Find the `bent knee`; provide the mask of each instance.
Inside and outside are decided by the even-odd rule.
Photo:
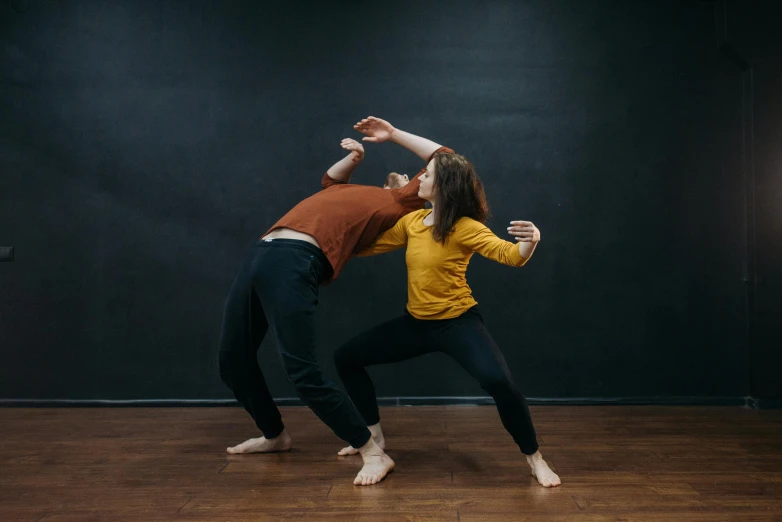
[[[236,360],[236,356],[230,352],[220,350],[218,358],[218,366],[221,379],[230,388],[237,378],[237,372],[240,372],[241,367]]]
[[[320,386],[324,381],[324,376],[317,362],[313,361],[304,361],[284,353],[283,360],[286,374],[289,381],[296,389],[316,387]]]
[[[289,375],[289,380],[293,386],[297,395],[309,406],[311,402],[322,398],[332,386],[325,378],[320,371],[313,371],[295,375]]]
[[[512,392],[514,388],[514,384],[507,376],[501,375],[497,375],[495,376],[487,376],[481,379],[480,383],[482,388],[492,396]]]
[[[346,349],[346,347],[341,347],[334,352],[333,356],[333,360],[335,365],[337,369],[347,367],[351,365],[352,359],[349,350]]]

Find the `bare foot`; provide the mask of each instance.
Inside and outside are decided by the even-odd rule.
[[[385,449],[386,445],[383,433],[379,423],[368,427],[371,433],[372,438],[381,450]],[[353,446],[348,446],[339,451],[338,455],[342,456],[359,454],[359,450],[352,447]]]
[[[546,462],[544,461],[540,452],[536,452],[535,454],[526,456],[527,461],[530,466],[532,475],[536,478],[539,484],[544,487],[555,487],[560,485],[561,481],[558,475],[551,470]]]
[[[250,439],[236,446],[227,448],[227,453],[232,454],[267,453],[289,451],[292,446],[292,441],[291,437],[285,429],[280,435],[272,439],[268,439],[264,437]]]
[[[364,446],[359,449],[363,459],[364,465],[352,484],[361,486],[372,485],[378,483],[384,479],[386,475],[392,471],[395,465],[394,461],[380,449],[372,438]]]

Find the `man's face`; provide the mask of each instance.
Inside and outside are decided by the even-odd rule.
[[[407,174],[402,175],[395,172],[392,172],[387,176],[386,181],[383,187],[385,189],[396,189],[401,188],[405,186],[409,183],[409,179]]]

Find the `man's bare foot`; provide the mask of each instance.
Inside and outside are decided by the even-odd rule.
[[[543,459],[539,451],[534,454],[526,456],[527,461],[530,466],[532,475],[536,478],[540,485],[544,487],[555,487],[560,485],[561,481],[558,475],[554,473]]]
[[[385,449],[386,445],[383,433],[379,422],[376,424],[368,427],[371,433],[372,438],[381,450]],[[351,446],[348,446],[339,451],[337,455],[343,456],[350,455],[354,455],[359,453],[359,451]]]
[[[371,439],[359,449],[363,459],[364,465],[354,481],[354,485],[359,485],[363,486],[376,484],[383,480],[387,474],[391,472],[395,465],[394,461]]]
[[[264,437],[250,439],[236,446],[227,448],[227,453],[232,454],[265,453],[290,451],[292,445],[292,441],[291,437],[285,429],[280,435],[272,439],[268,439]]]

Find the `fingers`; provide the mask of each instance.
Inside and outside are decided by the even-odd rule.
[[[531,224],[529,225],[516,225],[508,227],[507,228],[510,232],[511,230],[518,231],[526,231],[535,230],[535,226]]]
[[[533,223],[528,221],[510,221],[511,226],[507,228],[508,233],[514,236],[515,240],[519,242],[534,242],[539,240],[539,233]]]
[[[375,123],[375,119],[364,119],[354,124],[354,129],[361,131],[371,128]]]
[[[363,132],[379,125],[383,123],[383,120],[380,119],[373,116],[370,116],[361,120],[354,125],[354,129]]]
[[[531,222],[527,221],[511,221],[510,224],[511,226],[507,227],[508,232],[513,233],[533,233],[536,229],[535,225]]]
[[[363,147],[361,143],[349,138],[347,138],[342,140],[341,147],[347,150],[354,151],[354,152],[363,153],[364,151]]]

